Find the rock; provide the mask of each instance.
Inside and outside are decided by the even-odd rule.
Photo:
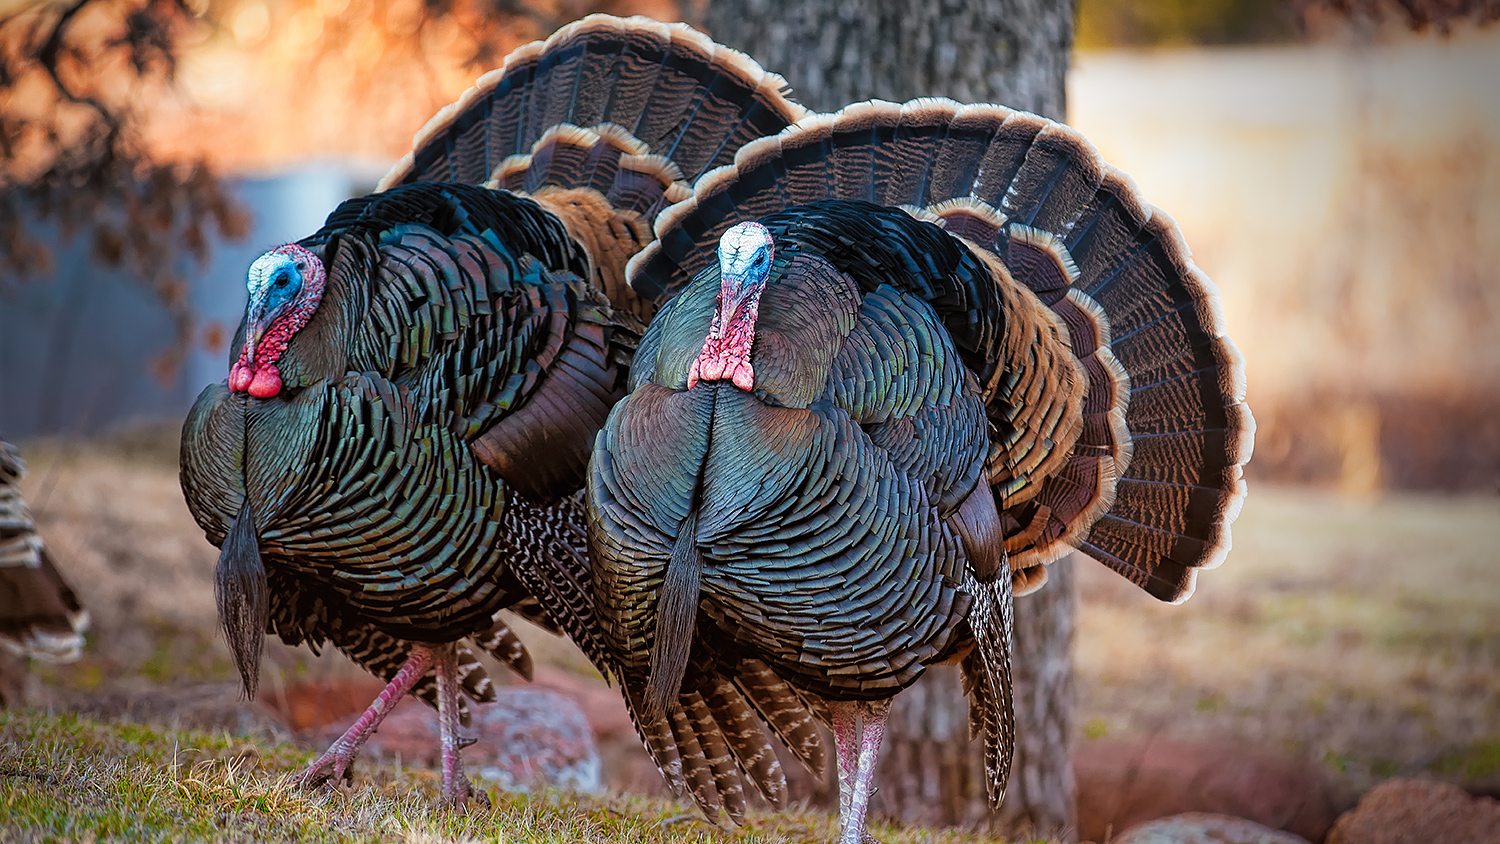
[[[626,737],[639,746],[639,739],[631,721],[620,690],[597,677],[580,675],[540,664],[534,670],[534,678],[529,687],[558,692],[572,699],[581,708],[596,739],[602,743],[620,737]]]
[[[483,765],[480,775],[510,791],[528,792],[537,787],[554,787],[596,795],[603,791],[600,756],[584,713],[573,699],[553,691],[525,688],[497,689],[497,703],[478,706],[472,723],[479,741],[464,752]]]
[[[541,664],[535,668],[535,682],[521,686],[500,686],[498,690],[503,696],[513,691],[546,690],[568,699],[570,708],[581,711],[603,770],[597,779],[612,790],[666,794],[666,786],[637,737],[620,693],[600,678],[570,673]],[[330,678],[262,690],[260,705],[302,738],[309,749],[323,750],[344,731],[385,686],[373,677]],[[435,766],[438,752],[435,716],[430,708],[409,697],[401,701],[365,749],[370,758],[398,759],[404,764]],[[463,752],[467,767],[484,752],[477,744]],[[574,790],[593,791],[594,779],[586,776]],[[483,706],[473,707],[475,722],[469,733],[478,728]],[[503,766],[486,762],[491,774],[500,778]]]
[[[553,691],[523,687],[498,687],[494,704],[471,704],[471,724],[460,729],[461,736],[475,740],[462,751],[465,768],[509,791],[527,792],[539,787],[554,787],[587,793],[603,792],[601,757],[584,713],[572,698]],[[361,751],[361,757],[396,761],[405,765],[437,767],[441,745],[435,710],[422,702],[408,696],[399,702]],[[322,750],[347,728],[346,718],[305,734],[309,743]]]
[[[570,673],[540,664],[535,670],[532,688],[548,689],[562,693],[576,701],[585,714],[598,746],[602,764],[604,784],[610,791],[664,796],[669,793],[668,787],[643,747],[631,721],[620,691],[599,678]]]
[[[1231,816],[1207,813],[1187,813],[1168,818],[1151,821],[1131,829],[1124,834],[1111,839],[1111,844],[1310,844],[1305,838],[1286,832],[1272,829],[1251,821]]]
[[[284,688],[261,686],[260,704],[270,711],[293,733],[303,733],[337,725],[336,736],[368,707],[386,685],[370,675],[356,677],[326,678],[321,680],[288,685]]]
[[[1474,798],[1456,785],[1422,780],[1394,779],[1380,784],[1365,795],[1355,808],[1339,817],[1328,837],[1327,844],[1486,844],[1500,844],[1500,802],[1489,798]]]
[[[1309,841],[1322,841],[1338,814],[1353,804],[1333,777],[1319,766],[1246,745],[1230,743],[1190,743],[1165,740],[1131,741],[1105,739],[1081,742],[1075,755],[1080,838],[1096,841],[1151,820],[1189,813],[1210,813],[1248,819],[1269,828],[1293,833]]]

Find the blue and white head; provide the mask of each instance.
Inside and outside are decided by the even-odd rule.
[[[756,287],[763,288],[768,279],[774,255],[774,240],[768,229],[758,222],[741,222],[730,229],[721,236],[718,252],[725,306],[731,304],[730,296],[735,300],[742,300]]]
[[[250,265],[246,285],[249,295],[249,324],[265,326],[289,310],[304,286],[304,275],[307,270],[306,261],[299,261],[297,256],[287,254],[280,249],[260,256]]]
[[[286,244],[256,258],[249,269],[246,285],[249,294],[244,345],[240,357],[231,369],[229,384],[231,391],[244,391],[258,397],[270,397],[279,393],[282,385],[276,363],[292,338],[311,318],[321,300],[326,278],[324,266],[315,254],[296,244]]]

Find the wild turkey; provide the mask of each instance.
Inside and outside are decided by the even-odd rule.
[[[19,481],[27,469],[16,448],[0,439],[0,645],[15,656],[53,662],[73,661],[80,655],[90,618],[73,591],[57,571],[19,489]],[[5,690],[0,687],[0,705],[7,702]]]
[[[689,193],[685,179],[726,163],[744,142],[778,131],[806,112],[787,97],[783,80],[683,25],[595,15],[518,50],[418,133],[413,150],[371,195],[344,202],[315,234],[258,257],[248,272],[249,305],[231,351],[229,379],[204,389],[184,425],[180,478],[191,511],[211,541],[222,546],[216,587],[220,617],[248,696],[255,694],[263,635],[317,649],[328,643],[390,683],[373,705],[303,776],[309,786],[346,777],[358,747],[408,690],[437,707],[441,726],[443,800],[461,804],[469,791],[460,766],[457,728],[470,700],[492,700],[490,681],[465,640],[529,677],[530,657],[498,613],[505,608],[568,632],[607,674],[615,669],[594,632],[581,492],[591,440],[618,396],[648,303],[637,301],[624,284],[623,263],[650,239],[650,223],[662,208]],[[740,668],[726,675],[709,662],[715,697],[689,700],[692,722],[639,717],[640,733],[677,784],[689,779],[705,812],[744,810],[737,763],[773,801],[784,795],[784,777],[750,709],[779,714],[770,725],[817,763],[812,719],[791,694]],[[719,779],[717,791],[701,787],[707,770]]]
[[[901,105],[872,101],[814,117],[740,150],[733,165],[703,177],[690,198],[657,217],[657,240],[631,261],[628,275],[638,295],[665,303],[639,342],[627,397],[615,407],[596,443],[589,476],[590,544],[601,631],[621,664],[624,682],[657,707],[670,700],[708,652],[721,663],[754,658],[829,710],[836,740],[845,844],[858,843],[889,700],[937,661],[962,660],[974,732],[984,737],[990,800],[1002,800],[1013,746],[1009,680],[1010,597],[1042,586],[1046,564],[1076,546],[1165,601],[1189,597],[1197,570],[1221,563],[1244,491],[1241,473],[1253,440],[1240,356],[1223,331],[1216,290],[1191,261],[1178,229],[1073,129],[999,106],[924,99]]]

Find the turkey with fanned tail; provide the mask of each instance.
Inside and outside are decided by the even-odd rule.
[[[27,468],[16,447],[0,439],[0,647],[25,660],[36,659],[48,662],[68,662],[79,658],[90,618],[69,584],[60,576],[18,485]],[[8,699],[7,690],[20,684],[0,681],[0,706],[22,702]]]
[[[779,131],[806,112],[787,97],[783,80],[685,26],[595,15],[521,49],[430,122],[376,193],[342,203],[317,233],[259,257],[249,269],[247,313],[232,346],[228,380],[204,389],[184,426],[180,479],[193,516],[221,551],[216,588],[221,620],[248,694],[255,694],[263,635],[316,648],[329,644],[390,683],[373,705],[303,776],[310,786],[347,777],[356,751],[398,699],[410,691],[437,707],[442,735],[442,797],[461,804],[469,793],[460,765],[458,726],[472,701],[494,698],[475,647],[528,675],[530,658],[499,612],[507,609],[569,634],[607,675],[618,671],[596,632],[580,489],[593,436],[620,395],[641,322],[654,309],[624,285],[624,262],[651,239],[651,225],[660,210],[688,195],[687,180],[729,162],[744,142]],[[650,716],[631,706],[643,739],[672,783],[689,786],[706,813],[743,813],[742,770],[772,802],[784,796],[784,776],[753,711],[773,714],[769,726],[816,765],[820,751],[808,711],[760,665],[702,661],[704,681],[668,714]],[[711,769],[718,789],[701,787]]]
[[[651,707],[672,701],[703,659],[759,660],[829,715],[837,746],[844,843],[859,844],[888,702],[934,662],[961,661],[975,735],[983,736],[990,800],[1002,800],[1013,746],[1009,659],[1012,596],[1041,587],[1048,562],[1077,547],[1165,601],[1189,597],[1197,570],[1221,563],[1240,502],[1254,424],[1243,401],[1243,363],[1224,331],[1215,288],[1192,263],[1175,223],[1155,209],[1076,130],[998,106],[925,99],[901,105],[873,101],[815,117],[741,149],[733,164],[701,178],[692,197],[657,216],[657,240],[632,260],[627,273],[638,296],[669,298],[640,340],[626,398],[616,405],[596,441],[588,481],[589,538],[600,627],[631,688]]]

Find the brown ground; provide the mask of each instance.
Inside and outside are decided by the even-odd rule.
[[[1425,772],[1500,781],[1500,497],[1395,495],[1358,501],[1316,491],[1260,485],[1252,491],[1234,531],[1235,547],[1220,570],[1202,573],[1197,593],[1183,606],[1160,605],[1098,566],[1084,565],[1077,647],[1084,735],[1120,735],[1250,739],[1327,763],[1363,787],[1376,778]]]
[[[1084,564],[1077,650],[1083,741],[1107,735],[1116,738],[1246,739],[1330,765],[1358,788],[1394,774],[1425,773],[1500,789],[1500,504],[1495,495],[1449,496],[1396,495],[1354,501],[1325,492],[1257,485],[1235,527],[1236,547],[1222,569],[1203,574],[1197,594],[1183,607],[1160,605],[1099,566]],[[31,444],[23,449],[33,470],[23,485],[55,555],[94,616],[88,651],[77,665],[40,668],[40,701],[185,724],[276,729],[260,710],[239,704],[227,653],[216,634],[212,593],[213,550],[193,524],[178,489],[172,446],[150,438],[89,445]],[[268,649],[263,695],[271,697],[299,678],[358,675],[343,659],[274,646]],[[528,637],[539,663],[586,675],[588,665],[571,645],[534,630]]]

